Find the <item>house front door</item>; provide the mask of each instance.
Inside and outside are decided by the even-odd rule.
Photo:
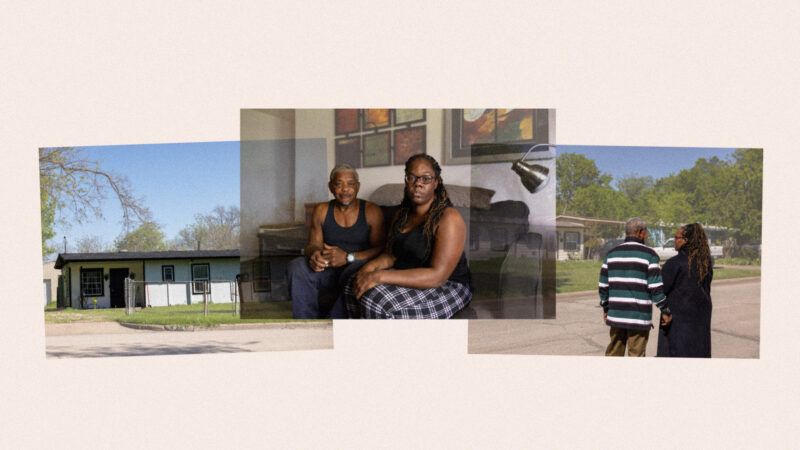
[[[120,308],[125,307],[125,300],[124,295],[125,285],[124,281],[129,275],[129,268],[116,268],[114,269],[110,269],[109,274],[109,284],[110,306],[113,308]]]

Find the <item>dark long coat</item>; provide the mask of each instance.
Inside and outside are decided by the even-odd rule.
[[[682,249],[678,254],[667,261],[662,270],[662,275],[667,302],[672,314],[672,321],[668,327],[660,327],[658,336],[657,357],[711,357],[711,316],[712,312],[711,289],[711,283],[713,276],[713,267],[709,267],[709,272],[703,282],[698,284],[699,275],[697,266],[694,262],[690,271],[687,253]]]

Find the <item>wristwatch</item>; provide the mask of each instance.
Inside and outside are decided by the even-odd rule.
[[[356,256],[355,252],[351,252],[353,253],[347,253],[346,260],[348,263],[352,263],[356,260]]]

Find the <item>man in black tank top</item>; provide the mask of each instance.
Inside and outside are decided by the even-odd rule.
[[[379,206],[357,198],[359,188],[358,175],[353,167],[343,164],[335,166],[330,175],[329,188],[334,197],[331,201],[317,204],[312,213],[308,243],[304,250],[304,256],[291,261],[287,268],[290,295],[292,302],[293,318],[298,319],[347,318],[344,303],[340,295],[348,279],[366,262],[382,252],[384,244],[383,216]],[[319,297],[322,292],[336,299],[330,311],[320,310]]]

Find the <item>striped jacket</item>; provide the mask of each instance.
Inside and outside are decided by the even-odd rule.
[[[608,315],[606,321],[609,326],[628,329],[651,329],[652,303],[665,313],[669,313],[663,287],[658,255],[650,248],[633,238],[626,238],[625,242],[612,249],[608,254],[601,268],[599,282],[600,304]]]

